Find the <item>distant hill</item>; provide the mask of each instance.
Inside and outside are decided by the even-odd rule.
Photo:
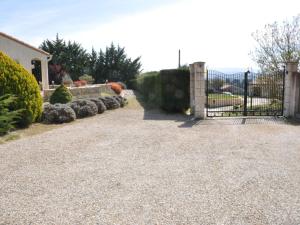
[[[242,73],[247,71],[248,70],[250,69],[248,68],[223,68],[218,67],[214,68],[209,68],[209,70],[213,70],[224,73],[229,74]],[[249,70],[252,72],[258,72],[258,69],[255,68],[254,70],[253,68]]]

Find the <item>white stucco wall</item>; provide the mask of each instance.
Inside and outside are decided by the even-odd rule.
[[[0,35],[0,50],[21,64],[28,72],[32,73],[32,66],[31,62],[33,59],[42,61],[41,62],[42,77],[43,89],[47,89],[49,88],[48,79],[48,56],[31,48],[20,43],[10,39],[4,36]]]

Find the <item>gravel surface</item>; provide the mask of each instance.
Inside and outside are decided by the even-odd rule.
[[[226,120],[188,121],[182,116],[169,116],[154,112],[147,112],[125,108],[82,120],[41,134],[0,145],[0,224],[130,224],[134,225],[175,224],[300,224],[300,126],[288,125],[279,120],[265,119],[248,120],[238,119]]]

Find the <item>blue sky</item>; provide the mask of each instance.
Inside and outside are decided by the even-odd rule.
[[[43,40],[55,38],[57,33],[66,40],[74,40],[82,44],[89,52],[93,46],[97,50],[104,48],[112,42],[126,48],[128,55],[132,57],[141,56],[144,71],[172,68],[177,67],[178,49],[182,50],[182,63],[189,63],[200,61],[206,61],[209,68],[240,68],[244,70],[256,67],[249,54],[256,44],[250,35],[258,29],[263,29],[265,24],[289,19],[299,14],[300,4],[299,0],[183,0],[51,0],[46,1],[42,0],[0,0],[0,30],[35,46],[39,46]]]
[[[70,0],[51,0],[47,1],[39,0],[28,0],[24,1],[16,0],[0,0],[1,9],[0,22],[0,27],[2,27],[4,32],[7,32],[13,35],[29,37],[43,33],[51,36],[55,33],[63,34],[83,29],[95,27],[119,17],[133,14],[140,11],[149,10],[159,6],[173,2],[172,0],[128,0],[124,1],[120,0],[82,0],[78,1]]]

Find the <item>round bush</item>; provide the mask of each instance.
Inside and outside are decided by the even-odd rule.
[[[122,97],[123,96],[113,96],[113,97],[117,102],[118,100],[118,102],[120,105],[120,107],[124,107],[127,103],[127,99]]]
[[[119,84],[115,82],[110,82],[112,83],[108,83],[108,84],[115,93],[119,95],[122,91],[122,86]]]
[[[34,76],[19,64],[9,57],[0,51],[0,96],[7,94],[11,94],[16,96],[17,100],[12,105],[13,110],[24,109],[21,114],[20,118],[16,124],[20,127],[25,127],[36,121],[41,117],[42,111],[42,103],[43,103],[38,84]]]
[[[89,84],[93,84],[95,80],[94,79],[93,77],[87,74],[85,74],[81,76],[80,75],[79,80],[84,80]]]
[[[52,104],[48,104],[44,105],[44,107],[42,117],[42,121],[45,123],[50,123],[48,124],[55,123],[66,123],[74,121],[76,119],[76,115],[73,109],[69,106],[65,104],[62,104],[58,103],[53,105]]]
[[[127,89],[127,85],[125,83],[118,81],[120,82],[116,82],[119,84],[123,90]]]
[[[98,113],[98,109],[97,105],[93,102],[89,100],[85,100],[81,99],[83,100],[77,100],[70,103],[70,107],[75,111],[77,118],[81,118],[93,116],[97,114]]]
[[[113,97],[107,96],[109,97],[101,97],[98,99],[102,100],[108,110],[110,110],[120,108],[120,105],[118,101]]]
[[[68,88],[63,85],[60,85],[54,92],[51,96],[50,98],[50,102],[51,104],[60,103],[64,104],[70,102],[72,99],[72,95]]]
[[[92,99],[88,99],[93,102],[97,105],[98,110],[98,114],[100,114],[107,110],[105,105],[102,100],[95,98],[90,98]]]

